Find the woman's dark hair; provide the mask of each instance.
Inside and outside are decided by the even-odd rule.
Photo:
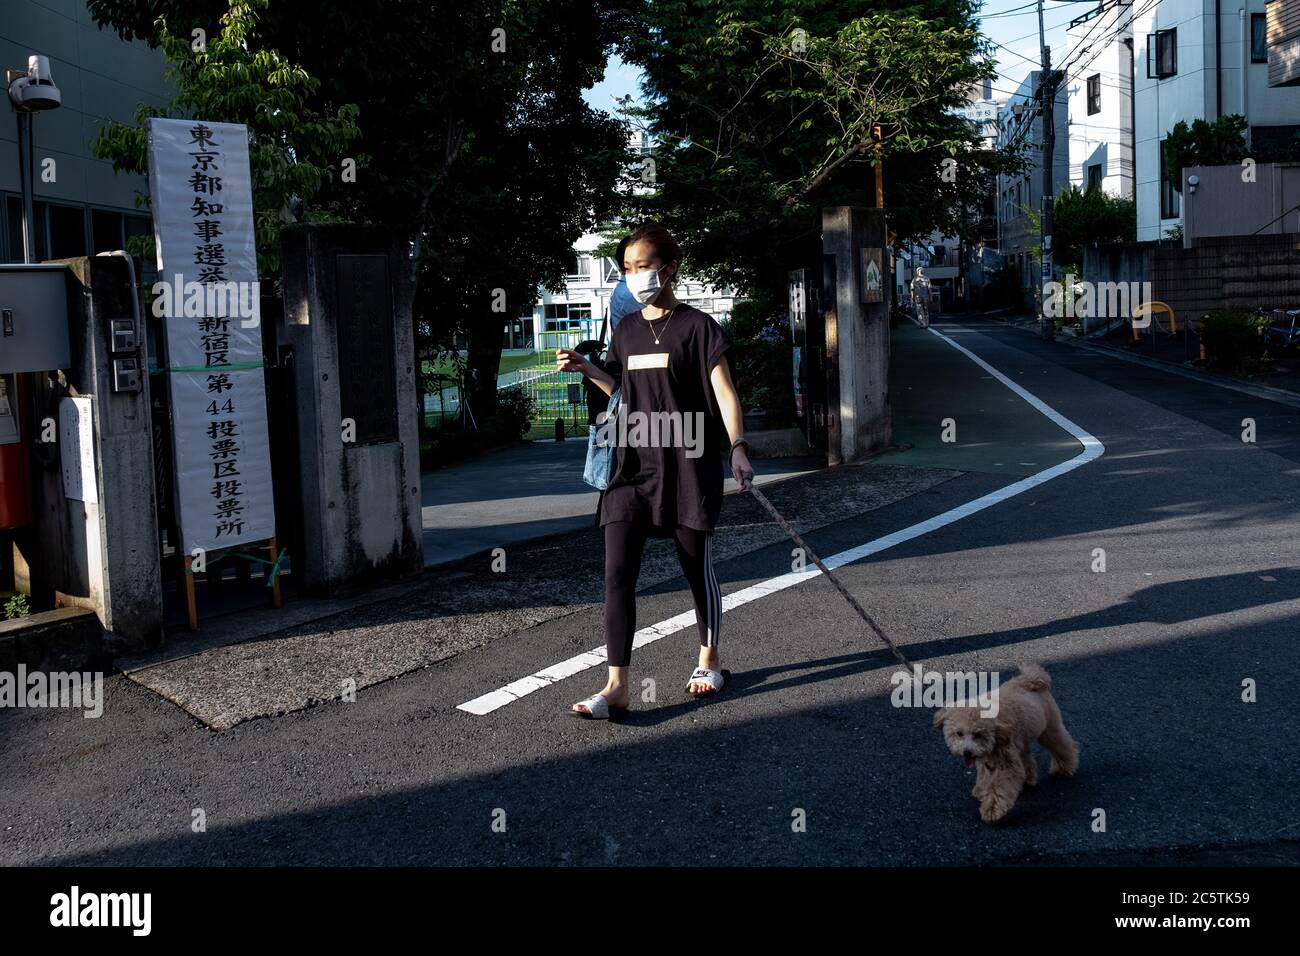
[[[680,246],[667,229],[655,222],[646,222],[635,230],[621,242],[617,250],[618,261],[621,268],[623,261],[623,256],[627,247],[634,243],[641,242],[649,243],[653,247],[658,258],[665,264],[680,264],[681,252]]]

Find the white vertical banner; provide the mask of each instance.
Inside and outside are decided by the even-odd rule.
[[[230,548],[267,539],[275,535],[275,527],[266,406],[247,128],[241,124],[155,118],[149,120],[149,176],[159,275],[157,312],[165,316],[178,518],[184,554]]]
[[[59,403],[59,442],[64,492],[66,498],[97,505],[97,471],[95,465],[94,410],[92,399],[88,397],[65,397]]]

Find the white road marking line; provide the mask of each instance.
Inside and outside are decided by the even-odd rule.
[[[949,525],[1038,486],[1092,461],[1102,455],[1106,449],[1100,441],[963,346],[932,327],[926,330],[956,348],[1081,443],[1084,449],[1075,457],[919,523],[825,558],[825,564],[833,570]],[[488,714],[533,692],[608,661],[603,646],[571,658],[460,705],[457,709],[479,716]],[[822,571],[811,565],[806,571],[787,573],[723,596],[722,613],[820,576]],[[634,636],[633,647],[639,648],[695,625],[695,614],[692,610],[638,630]]]

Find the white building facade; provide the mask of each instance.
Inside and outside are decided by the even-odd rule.
[[[1135,70],[1132,0],[1102,0],[1096,8],[1071,22],[1067,31],[1067,47],[1074,62],[1067,63],[1066,89],[1068,98],[1069,138],[1069,184],[1083,192],[1094,185],[1113,197],[1133,199],[1135,182],[1133,81]]]
[[[1005,104],[1005,99],[994,96],[991,79],[971,89],[966,103],[954,111],[976,127],[984,149],[993,151],[997,146],[999,133],[998,120],[999,111]]]
[[[1140,242],[1165,238],[1182,230],[1183,196],[1172,185],[1181,172],[1165,168],[1162,145],[1170,130],[1180,121],[1213,120],[1223,115],[1240,114],[1247,118],[1252,145],[1288,138],[1300,129],[1300,87],[1269,87],[1267,16],[1269,4],[1264,0],[1159,0],[1155,4],[1138,5],[1133,25],[1137,55],[1135,90],[1137,237]]]
[[[1032,250],[1041,240],[1032,215],[1041,212],[1043,199],[1042,168],[1043,122],[1036,95],[1040,71],[1033,71],[1024,80],[999,113],[999,149],[1006,150],[1017,144],[1023,145],[1029,164],[1025,173],[1018,176],[999,175],[998,180],[998,248],[1004,262],[1014,262],[1020,269],[1023,288],[1029,289],[1037,286],[1037,259]],[[1060,85],[1054,100],[1053,124],[1056,132],[1053,157],[1053,175],[1054,193],[1069,187],[1068,99],[1066,86]]]

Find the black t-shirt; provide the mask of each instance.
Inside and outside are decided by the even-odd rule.
[[[729,443],[710,379],[713,368],[723,359],[731,344],[721,326],[705,313],[681,303],[671,314],[649,322],[640,311],[625,316],[614,331],[606,361],[607,370],[622,386],[618,415],[624,419],[610,436],[618,440],[615,471],[601,499],[598,517],[600,526],[617,521],[647,520],[657,535],[670,536],[678,526],[711,531],[717,523],[723,496],[723,453]]]

